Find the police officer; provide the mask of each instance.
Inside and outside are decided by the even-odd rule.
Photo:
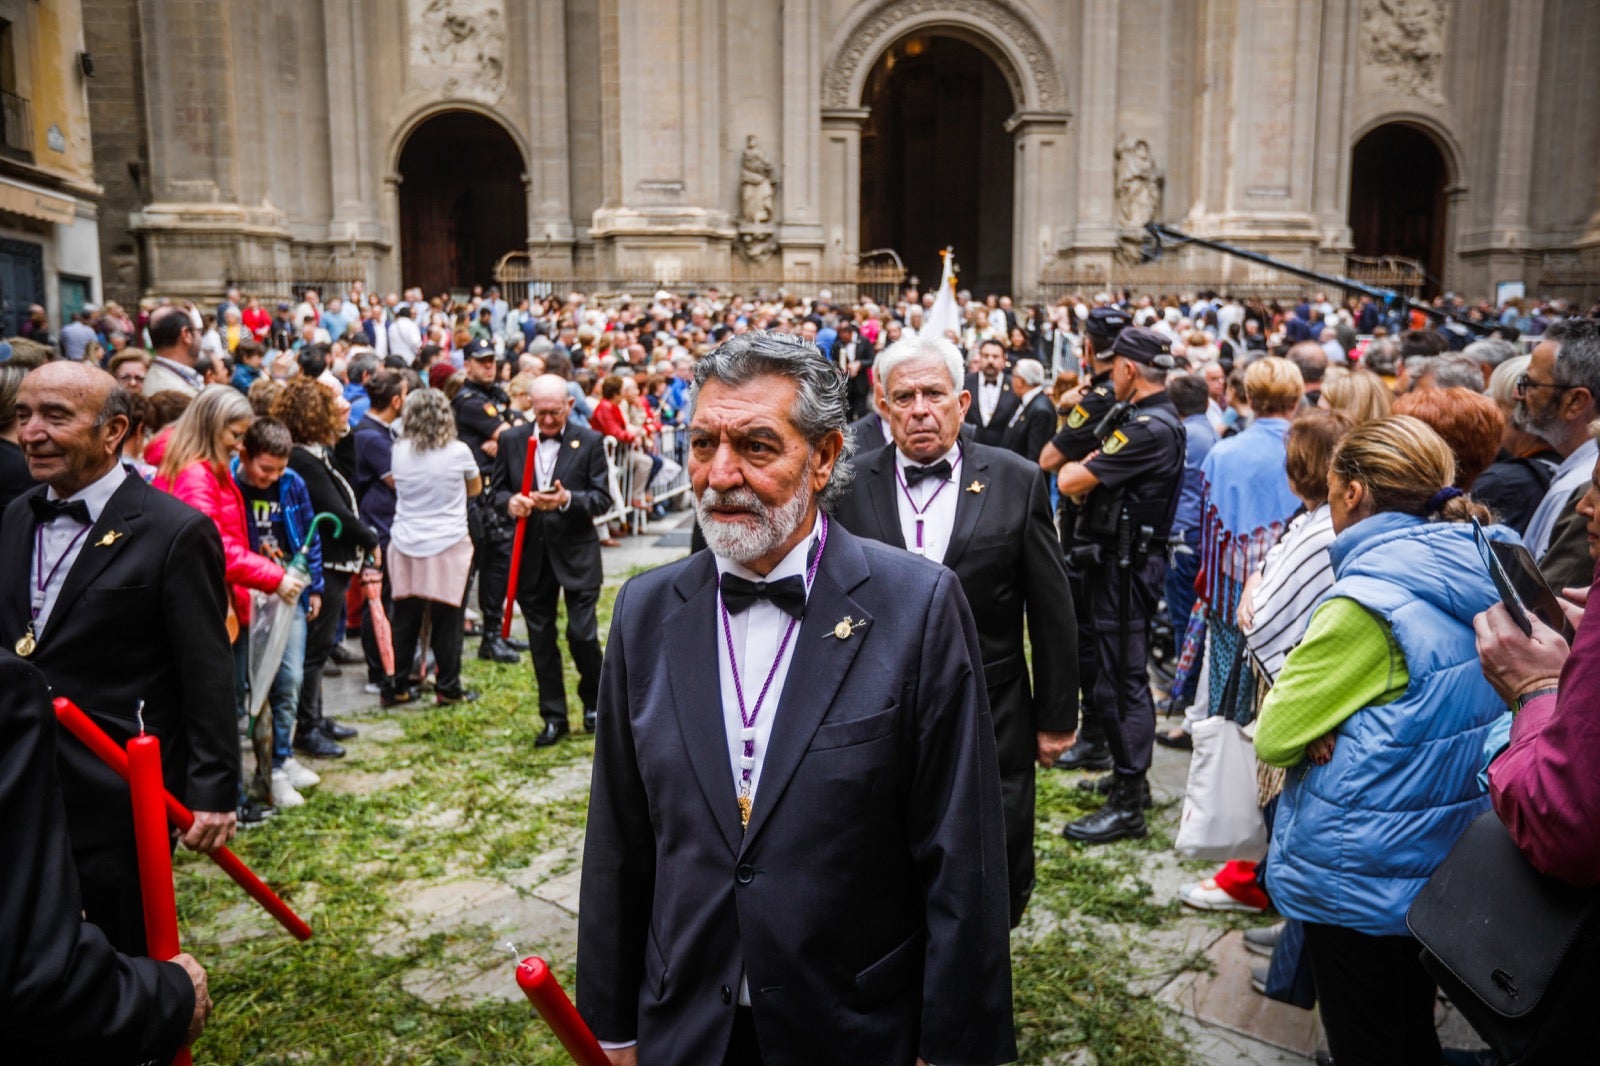
[[[1082,499],[1074,554],[1085,569],[1084,581],[1092,622],[1092,643],[1097,667],[1091,713],[1099,714],[1112,757],[1113,773],[1090,787],[1108,795],[1103,808],[1065,827],[1066,837],[1097,844],[1147,834],[1143,811],[1148,799],[1147,773],[1153,749],[1155,712],[1147,675],[1149,622],[1157,610],[1166,568],[1165,551],[1184,469],[1185,433],[1165,390],[1166,375],[1175,365],[1167,338],[1153,330],[1128,326],[1113,343],[1110,379],[1118,405],[1100,421],[1100,448],[1081,461],[1066,463],[1057,478],[1062,495]]]
[[[1117,401],[1110,381],[1113,362],[1111,348],[1121,331],[1132,324],[1129,315],[1119,307],[1105,306],[1092,309],[1085,324],[1084,347],[1090,381],[1063,396],[1065,416],[1061,430],[1043,449],[1038,462],[1045,471],[1054,475],[1066,462],[1080,462],[1100,444],[1095,430]],[[1113,763],[1098,714],[1086,710],[1076,741],[1056,762],[1057,769],[1110,770]],[[1072,563],[1078,508],[1065,494],[1060,500],[1059,525],[1063,548],[1068,558],[1068,575],[1080,634],[1093,630],[1082,568]],[[1080,685],[1085,709],[1092,706],[1096,668],[1094,642],[1082,638],[1078,644]]]
[[[504,663],[519,663],[521,647],[515,642],[503,641],[500,635],[508,581],[514,524],[508,516],[494,509],[484,493],[469,500],[469,528],[474,546],[474,564],[477,570],[482,633],[479,658]],[[500,434],[508,427],[509,400],[495,381],[496,354],[491,343],[478,337],[461,349],[466,379],[453,401],[459,439],[470,447],[487,484],[493,468]]]

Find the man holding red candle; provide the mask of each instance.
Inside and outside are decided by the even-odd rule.
[[[1014,1061],[1004,832],[998,764],[974,624],[955,574],[927,560],[853,535],[824,512],[845,482],[846,378],[808,342],[751,331],[728,340],[698,365],[690,431],[690,474],[708,550],[635,578],[619,594],[605,658],[580,902],[577,1008],[614,1063],[659,1066],[783,1066],[819,1063],[982,1065]]]
[[[110,375],[84,363],[54,362],[35,369],[23,380],[18,399],[21,444],[32,475],[45,484],[14,501],[0,518],[0,643],[42,670],[54,694],[73,700],[119,744],[137,732],[140,704],[146,729],[161,738],[167,788],[196,811],[196,821],[182,840],[194,850],[210,851],[234,835],[240,756],[235,724],[232,661],[225,624],[227,605],[221,542],[212,519],[150,486],[119,463],[120,443],[128,428],[129,396]],[[120,951],[143,955],[145,939],[127,784],[75,739],[62,738],[59,756],[61,783],[85,912]]]

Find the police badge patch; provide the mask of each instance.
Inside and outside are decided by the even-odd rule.
[[[1120,451],[1129,441],[1121,430],[1116,430],[1103,442],[1101,450],[1105,455],[1113,455]]]
[[[1080,404],[1074,406],[1067,417],[1066,422],[1068,427],[1074,429],[1081,428],[1088,420],[1089,414],[1085,408]]]

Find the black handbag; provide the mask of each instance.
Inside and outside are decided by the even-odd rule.
[[[1600,989],[1600,889],[1575,887],[1538,872],[1525,859],[1492,809],[1474,821],[1417,896],[1407,914],[1407,926],[1423,948],[1422,963],[1466,1019],[1507,1064],[1575,1062],[1594,1052],[1594,1002]]]

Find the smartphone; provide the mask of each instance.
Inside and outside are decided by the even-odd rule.
[[[1557,596],[1544,579],[1529,551],[1519,543],[1490,540],[1475,517],[1473,523],[1475,542],[1493,581],[1514,621],[1527,636],[1532,634],[1532,626],[1528,616],[1529,610],[1570,643],[1574,635]]]

